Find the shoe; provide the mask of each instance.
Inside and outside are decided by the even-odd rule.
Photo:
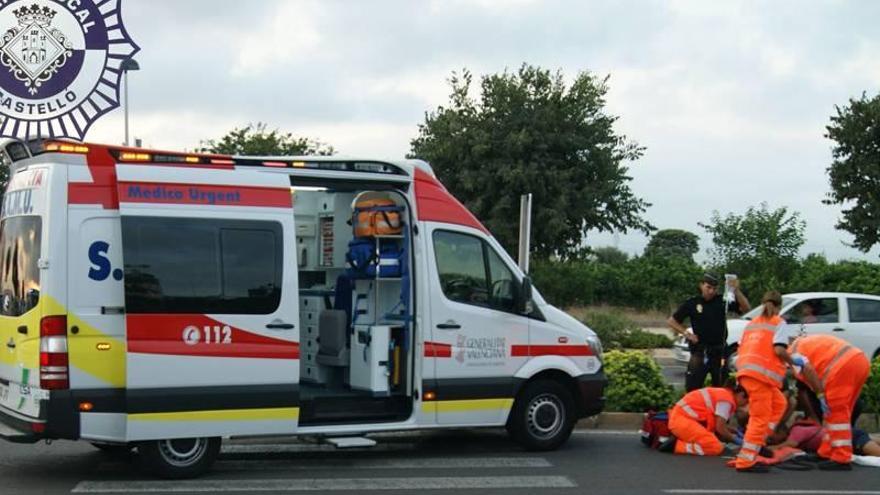
[[[736,468],[736,472],[753,473],[767,473],[770,471],[770,467],[765,464],[756,464],[746,468]]]
[[[831,471],[851,471],[852,467],[850,463],[839,463],[835,461],[829,460],[823,460],[817,464],[818,470]]]
[[[660,444],[657,449],[658,451],[666,453],[674,453],[677,440],[675,437],[671,436],[669,438]]]

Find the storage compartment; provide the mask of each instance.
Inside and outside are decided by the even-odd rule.
[[[382,325],[355,325],[351,349],[351,389],[368,391],[376,395],[387,395],[389,391],[389,379],[391,372],[390,360],[391,352],[391,327]]]

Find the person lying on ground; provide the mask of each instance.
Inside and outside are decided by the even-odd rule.
[[[775,432],[768,440],[770,450],[774,451],[784,447],[791,447],[812,453],[818,451],[826,432],[822,426],[812,421],[801,421],[789,427],[785,425],[780,425]],[[872,439],[865,431],[858,428],[853,428],[853,453],[857,455],[880,457],[880,443]]]

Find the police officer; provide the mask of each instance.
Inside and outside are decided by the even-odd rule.
[[[733,280],[731,284],[735,292],[735,300],[726,306],[722,295],[718,293],[719,280],[715,275],[705,273],[699,285],[700,295],[689,299],[683,303],[667,321],[669,326],[677,333],[684,336],[688,342],[691,356],[688,365],[685,384],[687,392],[703,387],[707,372],[711,374],[713,386],[718,387],[723,384],[722,361],[724,357],[727,336],[726,315],[728,311],[743,314],[751,309],[749,302],[739,289],[738,280]],[[689,333],[683,323],[689,319],[694,333]]]

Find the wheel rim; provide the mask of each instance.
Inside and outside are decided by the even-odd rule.
[[[565,420],[565,411],[563,403],[557,396],[550,394],[542,394],[533,399],[529,404],[527,420],[527,425],[530,432],[535,438],[544,439],[552,438],[562,430]]]
[[[186,467],[191,466],[199,461],[206,453],[208,446],[208,441],[205,437],[195,439],[184,439],[164,440],[158,441],[159,450],[160,454],[165,462],[175,467]]]

